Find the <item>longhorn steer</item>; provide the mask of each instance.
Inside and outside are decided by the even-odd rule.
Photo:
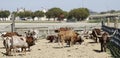
[[[61,42],[62,46],[62,48],[65,41],[70,45],[68,46],[72,46],[78,35],[79,34],[75,34],[77,33],[70,28],[66,27],[67,28],[61,28],[57,30],[54,31],[57,32],[58,32],[58,40],[59,42],[57,43]]]
[[[97,43],[99,36],[100,34],[101,36],[101,29],[93,29],[92,32],[91,36],[92,35],[95,39],[96,44]]]
[[[106,32],[105,31],[102,35],[101,39],[100,37],[101,50],[101,51],[105,51],[106,53],[107,43],[109,42],[110,38],[109,34]]]
[[[13,51],[16,52],[17,48],[22,48],[23,49],[24,47],[25,51],[25,55],[26,53],[26,49],[28,46],[27,41],[26,43],[22,37],[15,36],[11,36],[13,37],[4,37],[4,41],[6,42],[4,42],[6,50],[6,55],[11,55],[11,49],[15,50]]]

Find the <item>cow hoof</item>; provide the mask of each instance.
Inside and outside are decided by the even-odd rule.
[[[103,52],[103,50],[100,51]]]
[[[28,50],[29,53],[31,50]]]

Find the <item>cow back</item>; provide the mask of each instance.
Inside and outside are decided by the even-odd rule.
[[[99,29],[93,29],[92,31],[92,35],[95,37],[97,37],[97,35],[101,35],[101,30]]]

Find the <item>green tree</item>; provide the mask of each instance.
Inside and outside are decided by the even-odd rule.
[[[21,18],[32,18],[33,12],[29,11],[26,11],[17,13],[15,11],[15,16],[19,16]]]
[[[17,12],[16,13],[15,11],[11,13],[14,14],[15,17],[17,17]]]
[[[15,15],[18,16],[21,18],[25,18],[25,13],[24,12],[20,12]]]
[[[51,11],[47,11],[45,14],[49,21],[50,18],[52,18],[51,12],[52,13]]]
[[[76,8],[78,9],[74,9],[69,12],[68,19],[72,19],[73,18],[77,19],[77,21],[83,20],[89,16],[89,10],[86,8]]]
[[[25,11],[24,13],[25,17],[29,17],[28,18],[32,17],[32,11]]]
[[[59,21],[63,21],[64,18],[67,18],[68,14],[68,12],[64,11],[59,15],[58,20]]]
[[[49,18],[54,18],[55,21],[55,18],[59,18],[59,17],[63,12],[63,10],[59,8],[53,8],[49,9],[46,13],[46,17]]]
[[[42,11],[38,11],[40,10],[36,11],[35,11],[33,15],[35,17],[39,17],[37,18],[44,17],[45,13]]]
[[[10,15],[10,11],[6,10],[2,11],[0,11],[0,16],[1,18],[5,18],[9,16]]]
[[[6,18],[10,15],[10,11],[6,10],[2,11],[0,11],[0,17],[4,19],[5,18]]]

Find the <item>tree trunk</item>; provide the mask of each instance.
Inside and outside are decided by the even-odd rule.
[[[55,17],[54,20],[55,22]]]

